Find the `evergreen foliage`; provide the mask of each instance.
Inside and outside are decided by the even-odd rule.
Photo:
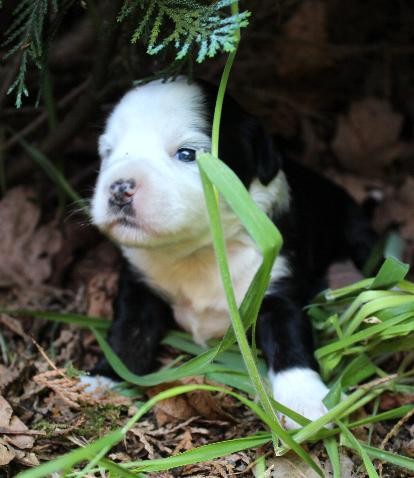
[[[245,27],[248,23],[249,12],[246,11],[232,15],[229,8],[237,0],[219,0],[207,2],[203,0],[125,0],[118,16],[118,22],[130,17],[136,26],[130,39],[134,43],[140,40],[146,44],[148,53],[153,55],[170,46],[176,49],[176,60],[182,60],[191,54],[196,55],[196,61],[200,62],[223,51],[228,52],[235,50],[235,33],[238,28]],[[16,106],[21,107],[23,96],[29,96],[26,82],[27,72],[32,63],[42,71],[47,63],[46,54],[47,46],[67,11],[77,0],[19,0],[14,10],[12,24],[5,30],[3,46],[10,48],[2,60],[7,59],[14,55],[20,55],[18,71],[15,79],[7,92],[16,94]]]
[[[176,59],[180,60],[187,56],[192,48],[198,48],[196,60],[201,63],[208,57],[213,57],[220,51],[232,52],[235,48],[235,33],[239,28],[247,26],[249,13],[247,11],[228,16],[224,14],[223,9],[233,4],[236,0],[220,0],[208,5],[192,0],[126,0],[118,19],[120,22],[134,12],[139,19],[139,21],[131,40],[134,44],[138,39],[147,38],[147,53],[152,55],[156,54],[169,45],[172,44],[176,50]]]
[[[45,22],[49,8],[49,0],[21,0],[14,11],[14,20],[9,28],[5,32],[6,39],[2,45],[11,46],[5,57],[5,59],[18,52],[21,54],[20,64],[17,76],[7,92],[10,93],[16,90],[16,106],[20,108],[22,101],[22,96],[28,96],[28,90],[25,84],[28,61],[31,60],[40,69],[43,64],[43,34]],[[57,0],[51,2],[51,8],[56,12],[58,7]]]

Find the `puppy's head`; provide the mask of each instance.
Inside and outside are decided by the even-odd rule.
[[[92,202],[92,212],[93,222],[117,242],[125,246],[152,247],[196,239],[208,235],[208,220],[205,208],[203,190],[195,157],[198,150],[211,151],[211,125],[216,89],[201,83],[188,84],[185,78],[181,77],[172,82],[155,81],[136,88],[127,93],[116,106],[108,119],[105,130],[99,140],[99,151],[102,162]],[[221,124],[219,157],[233,169],[247,187],[258,182],[265,187],[277,174],[279,163],[271,144],[258,121],[246,113],[230,98],[225,99]],[[233,216],[227,211],[227,221],[235,223]]]

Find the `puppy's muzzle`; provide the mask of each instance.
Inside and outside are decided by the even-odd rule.
[[[132,197],[137,189],[136,183],[134,179],[130,179],[126,180],[120,179],[110,185],[110,192],[109,203],[120,207],[124,206],[132,201]]]

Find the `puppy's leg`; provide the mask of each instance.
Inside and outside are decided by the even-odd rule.
[[[259,338],[262,350],[266,358],[269,368],[269,376],[274,397],[278,401],[309,419],[314,420],[326,413],[326,408],[322,401],[329,390],[324,384],[316,371],[317,367],[313,354],[313,344],[311,324],[302,313],[301,307],[288,297],[273,294],[265,297],[259,318],[258,325]],[[285,416],[279,416],[283,425],[290,430],[299,426],[296,422]]]
[[[151,290],[141,279],[138,274],[131,270],[125,263],[121,270],[118,293],[114,303],[114,320],[109,331],[108,340],[112,348],[129,370],[139,375],[147,373],[154,368],[160,343],[168,328],[172,319],[172,312],[168,304]],[[116,376],[106,360],[102,359],[94,369],[93,373],[112,377]]]

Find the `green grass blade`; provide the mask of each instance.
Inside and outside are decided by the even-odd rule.
[[[133,472],[156,472],[215,459],[221,457],[247,449],[255,448],[265,444],[271,441],[271,433],[262,433],[256,435],[230,440],[225,440],[215,443],[201,446],[170,457],[152,460],[147,460],[138,465],[135,463],[133,467]],[[131,464],[127,464],[129,469]]]
[[[409,470],[414,472],[414,459],[387,451],[383,450],[361,443],[359,444],[371,458],[378,459],[398,466]]]
[[[218,160],[207,154],[202,154],[198,159],[201,176],[210,220],[212,237],[217,260],[228,304],[232,326],[250,377],[268,418],[272,422],[271,430],[287,445],[300,456],[322,477],[322,472],[310,455],[303,450],[280,425],[269,397],[263,384],[247,340],[235,298],[226,254],[226,250],[214,188],[209,179],[213,179],[214,185],[237,214],[248,231],[257,242],[263,253],[264,258],[261,269],[263,272],[261,281],[254,284],[258,288],[257,292],[261,300],[268,285],[270,277],[270,271],[277,253],[277,247],[281,245],[281,239],[279,234],[280,243],[275,245],[273,236],[262,235],[261,227],[269,234],[270,230],[266,225],[270,224],[275,231],[274,226],[264,213],[259,214],[256,206],[240,181],[228,167]],[[220,175],[216,176],[217,172],[213,166],[220,164]],[[209,178],[205,173],[205,169],[211,173],[214,178]]]
[[[64,176],[48,158],[39,150],[28,143],[23,138],[18,138],[19,143],[30,157],[40,166],[48,177],[53,181],[60,191],[66,194],[71,200],[75,202],[89,215],[89,210],[87,202],[83,199],[80,196],[72,187],[68,182]]]
[[[69,469],[76,464],[84,460],[92,459],[101,449],[109,446],[110,447],[121,441],[124,435],[121,430],[117,430],[108,434],[104,437],[82,448],[79,448],[49,462],[43,464],[37,467],[23,472],[16,475],[16,478],[40,478],[62,470]]]
[[[72,324],[86,328],[94,328],[103,331],[108,330],[111,324],[111,321],[97,317],[93,317],[72,313],[61,313],[45,311],[18,309],[11,310],[3,308],[0,308],[0,313],[4,313],[16,317],[33,317],[40,318],[51,321]]]
[[[391,420],[405,416],[408,413],[414,408],[414,405],[404,405],[381,413],[358,420],[353,422],[348,425],[349,428],[356,428],[365,425],[382,421]]]
[[[341,431],[345,438],[346,443],[350,443],[353,449],[358,452],[362,459],[369,477],[370,478],[379,478],[379,476],[375,469],[374,465],[370,459],[366,450],[359,442],[343,423],[338,421],[337,424],[341,430]]]
[[[393,257],[388,257],[384,262],[376,276],[374,281],[371,286],[372,289],[383,289],[392,287],[404,279],[409,269],[409,265],[404,263]]]
[[[341,478],[341,470],[339,454],[338,446],[336,438],[331,437],[324,440],[324,445],[330,461],[332,466],[333,474],[333,478]]]
[[[96,329],[92,329],[101,349],[109,363],[116,373],[124,380],[135,385],[148,387],[156,385],[161,383],[174,381],[188,376],[201,374],[216,356],[219,350],[218,346],[209,350],[202,354],[195,357],[184,364],[175,368],[163,370],[145,375],[139,376],[130,371],[113,351],[109,345],[100,333]]]

